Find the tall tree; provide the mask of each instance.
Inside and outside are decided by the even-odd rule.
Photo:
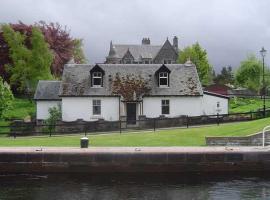
[[[42,32],[44,36],[46,42],[48,43],[52,53],[53,53],[53,61],[50,67],[53,75],[57,77],[60,77],[62,73],[64,65],[70,60],[71,60],[73,57],[76,63],[82,63],[86,62],[85,55],[84,57],[82,46],[82,40],[78,39],[71,38],[69,31],[64,27],[57,23],[47,23],[43,21],[38,22],[33,25],[28,25],[21,22],[17,23],[11,24],[10,25],[14,31],[17,31],[25,35],[25,39],[24,42],[27,47],[31,49],[31,41],[32,31],[33,27],[38,27]],[[5,79],[3,80],[9,81],[10,75],[4,66],[7,64],[11,64],[12,60],[9,54],[9,45],[5,39],[0,26],[0,75]]]
[[[6,82],[5,83],[1,77],[0,78],[0,119],[2,118],[4,113],[10,108],[13,99],[13,95],[8,84]]]
[[[190,46],[189,46],[180,51],[178,59],[178,63],[184,63],[190,58],[191,61],[196,65],[199,77],[202,83],[206,85],[209,84],[212,71],[212,67],[209,62],[208,59],[207,55],[207,51],[201,47],[199,43],[198,42]]]
[[[50,72],[50,68],[53,58],[53,56],[49,49],[48,45],[45,41],[42,33],[39,28],[33,27],[30,40],[31,48],[28,48],[25,43],[26,35],[19,32],[14,31],[9,25],[3,25],[3,33],[4,37],[8,44],[9,48],[9,54],[13,62],[6,67],[10,70],[11,77],[10,80],[11,85],[19,86],[19,90],[32,94],[34,91],[37,84],[38,80],[42,79],[45,80],[53,78]]]
[[[73,55],[75,63],[77,63],[82,64],[87,63],[87,60],[84,53],[83,48],[83,40],[81,39],[75,39],[73,40],[74,46],[73,51]]]
[[[260,90],[261,86],[262,65],[261,61],[257,59],[255,55],[247,55],[249,56],[245,59],[247,60],[242,61],[239,68],[237,69],[235,77],[236,79],[236,83],[240,86],[245,87],[258,92]]]
[[[234,82],[234,78],[232,68],[233,67],[229,66],[227,67],[223,67],[220,73],[221,74],[216,75],[214,79],[214,82],[218,84],[233,84]]]

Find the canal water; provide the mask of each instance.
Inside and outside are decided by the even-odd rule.
[[[227,200],[241,199],[248,200],[270,199],[270,176],[265,174],[255,175],[238,175],[226,174],[220,175],[210,174],[206,175],[198,174],[187,175],[181,174],[127,174],[85,175],[81,174],[71,175],[56,174],[44,175],[0,175],[0,200],[13,200],[17,199],[28,200],[103,200],[194,200],[208,199]]]

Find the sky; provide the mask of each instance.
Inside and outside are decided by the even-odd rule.
[[[57,22],[69,29],[73,38],[82,38],[84,42],[84,51],[90,63],[97,63],[104,62],[109,50],[109,44],[111,40],[115,43],[122,44],[140,44],[143,37],[149,37],[152,44],[160,45],[164,43],[167,37],[172,41],[173,36],[179,37],[179,48],[182,49],[198,41],[204,49],[208,52],[208,57],[210,62],[217,72],[224,66],[230,65],[234,68],[251,53],[255,54],[261,59],[259,52],[263,45],[269,51],[266,57],[266,64],[270,63],[270,0],[264,0],[163,0],[56,0],[0,0],[0,23],[15,23],[19,21],[29,24],[42,20],[48,22]]]

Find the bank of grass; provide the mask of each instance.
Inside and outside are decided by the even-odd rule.
[[[12,103],[12,105],[11,109],[10,109],[4,113],[4,117],[1,119],[0,120],[0,126],[8,126],[10,122],[10,120],[15,119],[24,119],[28,117],[29,117],[35,113],[35,104],[34,102],[24,98],[15,98]],[[0,128],[0,136],[1,138],[1,133],[10,131],[6,128]]]
[[[205,136],[243,136],[255,133],[262,130],[266,125],[270,125],[270,118],[266,118],[264,119],[247,122],[235,123],[223,124],[219,126],[215,125],[208,126],[188,129],[184,128],[165,130],[159,130],[155,132],[124,133],[121,136],[119,133],[115,133],[104,135],[99,135],[89,136],[90,146],[161,146],[205,146]],[[81,135],[75,136],[60,136],[50,137],[46,136],[42,137],[20,137],[16,139],[5,137],[7,138],[0,138],[0,146],[4,147],[13,146],[49,146],[53,147],[57,146],[62,147],[79,147],[79,143]]]
[[[245,112],[256,111],[263,108],[263,100],[259,98],[231,98],[229,102],[229,112],[232,113],[240,113]],[[266,99],[266,107],[269,108],[270,106],[270,99]]]

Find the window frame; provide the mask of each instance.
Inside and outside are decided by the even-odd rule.
[[[99,99],[93,99],[92,102],[92,112],[93,116],[100,116],[101,114],[101,100]],[[100,112],[96,113],[94,112],[96,111],[95,107],[96,107],[100,108],[97,110]]]
[[[167,72],[159,72],[159,87],[169,87],[169,73]],[[161,78],[162,80],[166,79],[167,84],[161,84]],[[163,75],[167,74],[166,75],[166,76]]]
[[[162,99],[161,102],[161,114],[164,115],[169,115],[170,113],[170,100],[168,99]],[[166,107],[168,112],[164,112],[164,110]]]
[[[93,72],[92,75],[92,87],[102,87],[103,83],[103,77],[102,72],[95,71],[97,72]],[[100,80],[100,84],[99,85],[95,85],[95,79],[99,79]]]

